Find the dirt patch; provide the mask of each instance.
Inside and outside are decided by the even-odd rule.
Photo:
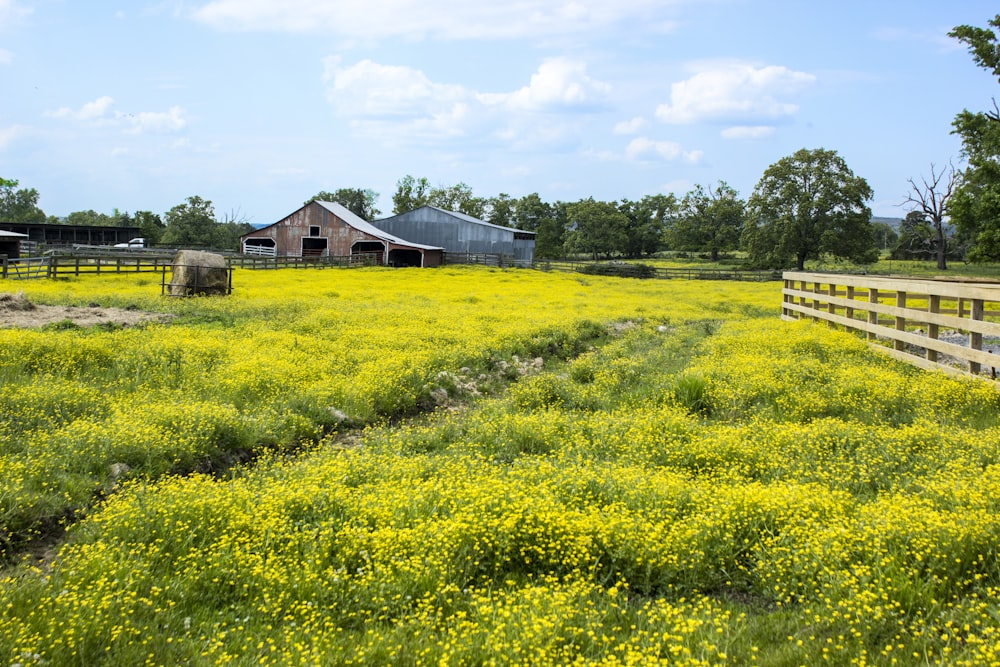
[[[0,293],[0,328],[35,328],[48,325],[63,324],[85,327],[98,325],[122,327],[126,327],[148,322],[165,322],[172,318],[171,315],[141,311],[136,309],[127,309],[90,305],[85,307],[67,306],[52,306],[33,304],[22,294]]]

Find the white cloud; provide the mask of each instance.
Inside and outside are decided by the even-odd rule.
[[[646,119],[638,116],[627,121],[623,121],[616,124],[613,129],[613,133],[617,135],[628,135],[635,134],[642,129],[646,127],[647,123]]]
[[[462,39],[517,38],[599,31],[618,24],[633,26],[641,25],[657,31],[672,30],[671,11],[681,0],[528,0],[482,0],[478,2],[463,0],[437,0],[431,3],[420,0],[372,0],[363,3],[335,2],[324,0],[213,0],[199,4],[190,14],[196,20],[220,29],[326,33],[357,40],[359,36],[377,39],[391,37]]]
[[[47,111],[44,115],[48,117],[64,119],[89,126],[115,126],[130,134],[175,132],[184,128],[187,122],[180,107],[175,106],[164,112],[150,112],[128,113],[111,110],[115,100],[109,96],[102,96],[91,102],[86,103],[78,109],[62,107],[54,111]]]
[[[85,122],[98,120],[104,118],[115,100],[108,96],[103,96],[91,102],[85,103],[80,109],[74,110],[68,107],[62,107],[54,111],[45,112],[45,115],[54,118],[63,118],[80,122]]]
[[[644,137],[638,137],[629,142],[625,151],[627,157],[632,160],[657,159],[668,161],[673,161],[681,159],[691,163],[698,163],[704,154],[701,150],[687,151],[678,143],[670,141],[657,141]]]
[[[124,114],[116,113],[116,119],[128,127],[127,132],[135,134],[146,133],[166,133],[179,131],[185,127],[187,122],[180,107],[174,106],[165,112],[141,112],[137,114]]]
[[[601,101],[610,87],[587,76],[585,63],[563,59],[550,59],[541,64],[526,86],[512,92],[484,93],[460,85],[434,82],[422,71],[404,66],[385,65],[365,60],[346,66],[338,56],[325,60],[324,82],[328,100],[338,116],[347,119],[355,133],[379,139],[384,144],[393,145],[462,138],[480,140],[493,136],[515,147],[529,147],[534,144],[551,145],[564,142],[577,126],[565,118],[565,111],[592,111]]]
[[[590,108],[601,103],[610,91],[610,85],[591,78],[586,71],[586,64],[580,61],[561,58],[551,58],[542,63],[536,73],[532,75],[528,85],[512,93],[491,93],[479,95],[480,100],[487,104],[498,104],[515,111],[536,111],[553,109]]]
[[[24,18],[33,12],[33,8],[20,6],[13,0],[0,0],[0,30],[5,30],[19,23]]]
[[[757,140],[767,138],[773,136],[775,132],[775,127],[760,125],[758,126],[735,126],[724,129],[721,133],[722,138],[732,140]]]
[[[29,128],[22,125],[14,125],[6,127],[0,127],[0,150],[4,149],[14,141],[27,133]]]
[[[764,119],[781,119],[792,115],[798,111],[798,105],[788,100],[816,81],[814,75],[778,66],[757,67],[747,63],[726,61],[701,64],[692,78],[672,84],[670,102],[659,106],[656,111],[656,117],[667,123],[684,124],[708,121],[750,121]]]

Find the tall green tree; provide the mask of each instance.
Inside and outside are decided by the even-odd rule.
[[[358,188],[341,188],[333,192],[321,191],[304,203],[308,204],[314,201],[326,201],[339,203],[363,219],[370,222],[382,213],[376,206],[379,196],[374,190]]]
[[[628,220],[624,231],[625,235],[622,251],[626,257],[635,258],[652,254],[661,249],[664,243],[664,235],[669,222],[676,213],[677,203],[673,194],[645,195],[641,200],[634,202],[624,199],[617,206],[626,216]]]
[[[39,193],[33,188],[18,188],[19,181],[12,179],[5,179],[0,176],[0,222],[46,222],[46,217],[44,213],[38,206]]]
[[[531,193],[520,198],[514,203],[511,222],[514,227],[527,231],[538,231],[539,226],[543,220],[555,218],[555,208],[550,204],[542,200],[538,193]]]
[[[820,149],[801,149],[792,155],[781,159],[767,168],[748,201],[748,213],[741,240],[753,264],[770,268],[796,268],[803,271],[806,261],[827,254],[861,263],[873,263],[878,257],[868,202],[874,195],[866,180],[855,175],[835,151]]]
[[[568,205],[566,211],[570,224],[570,230],[567,235],[567,245],[570,252],[589,254],[596,260],[600,255],[609,258],[615,254],[622,253],[627,239],[626,230],[628,223],[628,216],[613,203],[596,201],[591,197]]]
[[[495,197],[489,198],[486,201],[487,212],[485,220],[496,225],[506,227],[511,227],[514,222],[514,212],[516,201],[509,194],[501,193]]]
[[[463,213],[467,215],[481,219],[486,215],[487,200],[474,195],[470,186],[461,182],[452,186],[432,188],[428,194],[428,204],[445,210]]]
[[[397,189],[392,198],[393,202],[393,213],[398,214],[407,212],[428,205],[431,187],[427,179],[422,177],[418,179],[410,175],[406,175],[397,182]]]
[[[717,261],[720,253],[738,249],[744,221],[746,204],[739,196],[738,192],[722,180],[714,187],[697,185],[685,195],[680,204],[680,210],[671,228],[670,236],[670,248],[678,250],[709,253],[711,261]]]
[[[219,239],[217,233],[218,223],[215,218],[214,208],[211,201],[203,199],[198,196],[192,196],[187,198],[186,202],[173,207],[164,215],[166,226],[160,242],[165,245],[178,246],[214,247]]]
[[[968,162],[949,205],[950,218],[962,236],[970,241],[967,258],[972,261],[1000,261],[1000,110],[994,101],[992,111],[974,113],[966,109],[957,114],[952,124],[954,133],[961,138],[963,155]],[[1000,13],[989,22],[990,29],[963,25],[957,27],[948,34],[966,44],[976,64],[1000,79],[1000,44],[996,31],[1000,29]]]
[[[146,241],[147,247],[160,243],[165,230],[165,225],[159,215],[147,210],[135,211],[132,217],[133,224],[140,227],[142,236]]]

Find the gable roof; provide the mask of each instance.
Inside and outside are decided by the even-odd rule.
[[[351,227],[386,242],[398,245],[402,245],[422,250],[444,250],[439,246],[434,246],[415,243],[395,236],[377,228],[373,225],[351,211],[340,203],[326,201],[314,200],[302,206],[302,207],[292,214],[275,222],[242,235],[245,237],[277,225],[283,222],[296,213],[314,203],[320,206],[333,214]]]
[[[332,213],[352,227],[358,230],[387,242],[399,245],[405,245],[425,250],[443,250],[442,247],[418,244],[395,236],[379,229],[351,211],[340,203],[316,200],[315,203]]]
[[[386,220],[396,217],[409,216],[422,209],[431,209],[469,223],[500,230],[514,232],[521,234],[529,234],[534,236],[535,232],[528,231],[515,228],[502,226],[493,224],[463,213],[444,209],[430,205],[425,205],[406,213],[399,214],[385,219]]]

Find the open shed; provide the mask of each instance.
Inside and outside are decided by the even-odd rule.
[[[419,242],[442,247],[448,253],[494,254],[512,257],[515,263],[530,266],[533,262],[535,234],[527,231],[495,225],[465,214],[446,210],[431,206],[424,206],[411,211],[375,221],[372,225],[386,232]]]
[[[0,255],[6,255],[8,259],[19,259],[21,255],[21,241],[27,239],[29,235],[10,231],[0,230]]]
[[[275,223],[248,233],[240,238],[242,253],[266,256],[337,257],[365,257],[377,264],[392,266],[436,266],[441,264],[443,251],[442,247],[412,242],[376,227],[337,202],[313,201]]]

